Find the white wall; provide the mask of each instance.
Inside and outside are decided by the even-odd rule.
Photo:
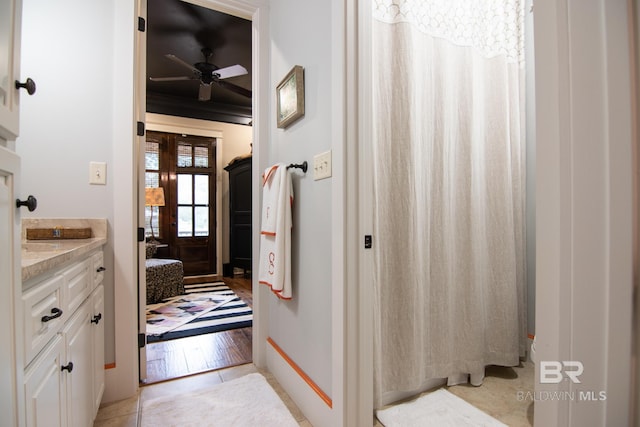
[[[306,175],[296,172],[292,173],[295,196],[292,241],[293,300],[284,302],[270,295],[268,334],[276,343],[310,378],[326,394],[333,398],[332,374],[334,368],[332,334],[332,288],[333,284],[332,245],[335,239],[341,240],[344,236],[335,234],[336,225],[332,221],[332,192],[342,179],[339,172],[329,179],[313,181],[313,156],[332,149],[334,162],[341,159],[343,140],[333,140],[332,117],[335,100],[332,96],[332,72],[334,48],[342,48],[332,46],[332,2],[272,0],[270,4],[271,52],[271,98],[275,104],[275,87],[295,64],[305,68],[305,116],[284,130],[277,128],[274,107],[270,119],[270,138],[267,149],[268,164],[279,162],[287,164],[308,161],[310,168]],[[329,419],[316,421],[330,425],[336,425]],[[287,385],[290,379],[278,378]],[[290,389],[293,398],[301,397]],[[318,405],[325,405],[318,399]]]
[[[111,36],[114,23],[112,2],[87,3],[80,0],[65,0],[54,2],[39,0],[23,0],[22,49],[22,75],[35,79],[37,90],[34,96],[21,96],[21,117],[20,136],[16,143],[16,150],[22,158],[22,193],[32,194],[38,199],[38,209],[32,213],[23,210],[22,217],[61,218],[107,218],[109,226],[109,240],[105,249],[105,304],[107,313],[113,313],[114,300],[113,247],[113,176],[118,173],[113,162],[113,56],[114,44]],[[89,161],[107,162],[107,186],[89,185]],[[107,315],[105,326],[107,362],[114,362],[114,317]]]

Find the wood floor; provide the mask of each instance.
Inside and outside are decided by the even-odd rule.
[[[252,362],[252,328],[248,327],[215,333],[201,335],[162,342],[147,344],[147,377],[143,384],[150,384],[208,371],[220,369]],[[239,297],[252,307],[252,300],[251,279],[240,277],[222,279]]]

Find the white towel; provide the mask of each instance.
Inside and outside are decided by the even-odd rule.
[[[290,175],[284,164],[278,164],[266,169],[263,175],[263,202],[260,232],[260,250],[259,283],[268,285],[277,296],[282,299],[291,299],[292,295],[291,288],[291,237],[293,193]]]
[[[280,185],[280,175],[278,169],[283,170],[279,165],[274,165],[266,169],[262,177],[263,191],[263,207],[261,217],[261,221],[260,230],[261,234],[272,235],[276,235],[276,227],[277,213]]]

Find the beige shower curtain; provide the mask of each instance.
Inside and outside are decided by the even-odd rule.
[[[525,349],[526,333],[524,212],[525,204],[523,25],[523,0],[373,0],[374,124],[373,156],[374,160],[375,294],[375,394],[377,407],[434,384],[435,380],[445,378],[451,384],[469,381],[480,385],[486,365],[516,366]]]

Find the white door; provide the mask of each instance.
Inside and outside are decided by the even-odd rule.
[[[135,54],[135,62],[137,77],[135,88],[136,94],[135,118],[138,123],[144,123],[146,108],[146,32],[137,30]],[[145,261],[146,257],[145,242],[138,242],[138,281],[139,315],[138,330],[139,336],[146,341],[146,276]],[[144,135],[137,137],[138,161],[137,171],[138,175],[138,195],[137,199],[138,205],[138,226],[144,229],[145,221],[144,189],[145,185],[145,149],[146,139]],[[147,369],[146,344],[139,347],[139,378],[142,383],[146,378]],[[146,21],[147,17],[146,0],[138,0],[138,16]]]
[[[2,414],[2,422],[6,422],[10,425],[17,425],[19,411],[18,402],[18,384],[22,384],[17,361],[23,359],[18,354],[19,343],[14,341],[14,329],[18,326],[16,322],[17,318],[15,309],[18,303],[17,297],[21,287],[20,265],[19,212],[15,204],[20,163],[19,157],[14,153],[0,146],[0,318],[0,367],[0,397],[0,414]]]

